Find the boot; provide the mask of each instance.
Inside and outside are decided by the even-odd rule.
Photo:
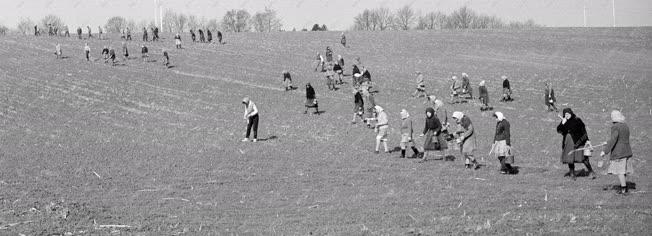
[[[419,157],[419,153],[420,153],[417,148],[413,147],[412,148],[413,154],[411,158],[417,158]]]
[[[405,149],[401,149],[401,154],[400,158],[405,158],[406,149],[405,151]]]
[[[628,194],[628,187],[626,186],[620,186],[620,187],[617,193],[621,195],[625,195]]]

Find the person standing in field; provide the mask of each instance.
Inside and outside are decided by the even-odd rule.
[[[324,71],[324,60],[323,56],[319,53],[317,53],[316,61],[316,65],[314,71],[316,72],[321,65],[321,70],[319,71]]]
[[[427,107],[425,112],[426,116],[425,124],[424,129],[420,136],[425,136],[423,147],[423,156],[421,162],[427,161],[429,157],[435,157],[436,155],[435,151],[441,150],[441,145],[442,143],[439,137],[441,132],[442,126],[440,121],[435,114],[435,110],[431,107]]]
[[[196,41],[196,37],[195,33],[193,29],[190,29],[191,39],[194,44]]]
[[[109,57],[112,63],[112,66],[115,66],[115,62],[116,58],[115,49],[114,50],[111,46],[109,49]]]
[[[628,125],[625,122],[625,118],[620,111],[614,109],[611,113],[612,124],[610,138],[600,155],[602,157],[610,153],[608,172],[606,173],[618,176],[620,187],[618,191],[619,194],[628,194],[628,189],[626,179],[626,175],[633,174],[633,168],[630,160],[633,155],[630,144],[630,133]]]
[[[77,30],[78,39],[82,39],[82,31],[81,27],[78,27]]]
[[[70,37],[69,28],[67,25],[65,26],[64,27],[64,36],[66,37]]]
[[[54,55],[55,54],[57,59],[59,59],[63,58],[62,55],[62,51],[61,46],[58,42],[58,44],[56,44],[55,49]]]
[[[181,49],[181,37],[179,33],[177,33],[174,37],[175,41],[175,45],[176,49]]]
[[[131,41],[132,39],[131,34],[131,30],[128,26],[126,29],[126,39],[127,41]]]
[[[363,114],[364,116],[364,101],[362,95],[359,90],[354,88],[353,90],[354,98],[354,110],[353,117],[351,123],[354,124],[356,123],[356,117],[359,117],[361,121],[365,122],[364,121]]]
[[[377,114],[376,120],[375,129],[374,129],[377,134],[376,136],[376,140],[375,153],[378,155],[381,142],[383,143],[383,145],[385,153],[389,153],[389,150],[387,142],[388,130],[389,125],[388,120],[387,114],[381,106],[376,105],[375,107],[374,107]]]
[[[144,27],[143,26],[142,33],[143,31],[142,41],[147,42],[148,40],[148,36],[147,29]]]
[[[222,39],[223,41],[223,36],[221,31],[217,31],[217,35],[219,44],[223,44]]]
[[[125,64],[128,59],[129,55],[127,46],[125,42],[122,42],[123,59],[125,62]]]
[[[325,54],[326,58],[326,62],[332,62],[333,60],[333,53],[329,45],[328,47],[327,45]]]
[[[92,36],[91,27],[87,25],[88,37],[89,39],[93,37]]]
[[[147,62],[149,61],[148,58],[148,49],[144,44],[142,45],[141,46],[141,56],[143,60],[143,62]]]
[[[293,87],[291,75],[287,70],[283,70],[282,72],[284,87],[285,85],[285,91],[289,91],[293,89]]]
[[[474,156],[474,152],[476,140],[475,135],[475,131],[472,123],[469,117],[458,111],[455,111],[452,116],[456,121],[458,125],[458,129],[455,133],[457,138],[457,143],[460,147],[461,154],[465,157],[465,167],[468,169],[472,168],[478,170],[479,166]]]
[[[306,85],[306,97],[305,108],[304,114],[307,114],[309,108],[315,108],[315,110],[314,114],[319,114],[317,98],[316,100],[316,94],[314,89],[309,82]]]
[[[105,45],[102,50],[101,53],[101,55],[105,61],[105,63],[107,63],[109,58],[109,50],[107,46]]]
[[[482,104],[480,110],[483,111],[491,110],[494,108],[490,106],[489,105],[489,96],[488,91],[485,85],[485,81],[483,80],[482,80],[479,85],[479,98]]]
[[[413,139],[413,123],[407,110],[402,109],[400,113],[401,119],[401,127],[400,125],[401,137],[400,142],[401,154],[400,158],[406,158],[406,150],[409,146],[413,152],[412,158],[417,158],[420,154],[419,150],[415,147]]]
[[[333,64],[333,69],[338,78],[337,79],[335,82],[337,84],[343,84],[342,78],[343,76],[343,69],[339,63],[339,59],[338,62],[334,63]],[[342,57],[340,56],[339,56],[340,58]]]
[[[369,92],[368,88],[364,87],[361,87],[363,100],[363,105],[364,103],[365,108],[364,112],[365,116],[364,122],[368,128],[372,128],[372,122],[375,118],[375,114],[374,108],[376,104],[375,103],[375,99],[373,94]]]
[[[341,34],[341,42],[342,46],[346,48],[347,47],[346,42],[346,37],[343,31]]]
[[[585,125],[581,119],[574,114],[570,107],[562,110],[563,116],[558,117],[562,120],[557,127],[557,132],[563,136],[561,160],[562,164],[568,164],[569,172],[564,176],[570,176],[574,181],[576,178],[575,167],[575,163],[583,163],[588,170],[591,177],[595,179],[595,175],[590,164],[589,156],[584,155],[584,152],[575,149],[583,148],[589,146],[590,148],[589,140]]]
[[[545,93],[544,97],[545,101],[545,105],[547,106],[547,110],[549,111],[553,111],[557,112],[558,110],[556,106],[555,105],[556,99],[553,88],[552,87],[550,83],[545,83],[544,93]]]
[[[34,25],[34,36],[39,36],[39,32],[38,27],[37,25]]]
[[[211,33],[210,29],[206,29],[207,39],[208,43],[211,43],[212,41],[212,31]]]
[[[258,110],[255,104],[247,97],[245,97],[242,101],[245,107],[244,116],[244,118],[247,122],[247,128],[245,137],[242,141],[242,142],[246,142],[250,141],[249,138],[250,134],[253,128],[253,142],[257,142],[257,136],[259,119],[259,115]]]
[[[85,55],[86,60],[89,61],[90,61],[90,45],[89,47],[88,43],[85,43],[84,49]]]
[[[449,129],[448,116],[447,110],[444,106],[444,102],[438,99],[433,98],[434,102],[434,113],[441,125],[441,130],[437,138],[440,143],[440,148],[444,157],[448,158],[449,155],[448,150],[448,138],[449,134],[448,129]]]
[[[423,74],[419,71],[417,71],[415,72],[416,78],[416,89],[412,96],[417,98],[422,96],[426,97],[428,96],[426,92]]]
[[[159,39],[159,31],[158,27],[154,27],[152,31],[153,31],[153,41],[159,41],[160,37]]]
[[[99,33],[98,37],[101,41],[103,38],[103,31],[101,26],[98,26],[98,33]]]
[[[164,62],[164,65],[167,67],[165,68],[169,68],[170,62],[168,51],[163,48],[162,50]]]
[[[514,161],[511,151],[510,123],[504,117],[503,113],[499,112],[495,112],[493,116],[497,121],[495,133],[494,138],[493,150],[492,151],[499,161],[501,166],[500,171],[503,174],[515,174],[515,169],[511,165]]]
[[[203,30],[199,29],[198,31],[199,35],[199,41],[202,43],[206,42],[205,41],[205,39]]]
[[[468,74],[464,73],[462,73],[462,89],[461,93],[464,94],[469,94],[470,98],[473,99],[473,91]]]
[[[462,91],[462,81],[459,80],[457,76],[452,76],[451,79],[452,83],[450,88],[451,94],[451,96],[450,103],[456,104],[454,103],[459,103],[459,96]]]
[[[329,90],[334,91],[337,89],[335,85],[334,77],[335,73],[333,70],[333,66],[334,67],[332,62],[329,62],[326,67],[327,67],[326,70],[325,74],[326,78],[326,82]]]
[[[502,96],[501,102],[509,102],[514,100],[511,98],[512,90],[507,76],[504,75],[500,77],[503,79],[502,87],[503,89],[503,98]]]

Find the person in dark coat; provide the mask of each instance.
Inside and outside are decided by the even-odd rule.
[[[363,122],[364,120],[363,116],[364,114],[364,101],[361,93],[360,90],[354,88],[353,90],[354,96],[354,112],[353,117],[351,123],[354,124],[356,123],[356,116],[360,118]]]
[[[614,109],[611,113],[612,124],[610,138],[600,155],[602,157],[610,153],[608,172],[606,173],[610,174],[617,175],[620,183],[619,194],[626,194],[628,190],[626,182],[626,174],[633,174],[633,168],[630,159],[633,155],[631,148],[629,139],[630,133],[628,125],[625,122],[625,118],[620,111]]]
[[[196,36],[194,31],[192,30],[194,29],[190,29],[191,38],[193,43],[196,42]]]
[[[127,33],[126,40],[132,41],[131,30],[128,26],[126,29],[126,35]]]
[[[428,107],[425,112],[426,116],[425,124],[423,132],[420,136],[425,136],[423,147],[422,162],[427,161],[429,157],[436,157],[435,151],[441,150],[441,144],[446,141],[440,138],[442,127],[440,120],[436,116],[434,108]]]
[[[510,165],[514,162],[512,153],[511,152],[511,145],[510,124],[505,118],[501,112],[495,112],[493,116],[497,121],[494,139],[493,149],[491,150],[500,162],[501,167],[499,171],[503,174],[515,174],[515,169]]]
[[[148,41],[148,35],[147,30],[144,26],[143,28],[143,33],[142,40],[146,42]]]
[[[109,58],[109,50],[107,46],[104,46],[101,52],[101,54],[105,61],[105,63],[107,63]]]
[[[595,176],[591,167],[588,156],[584,156],[584,152],[575,149],[584,148],[589,140],[585,125],[581,119],[575,115],[570,108],[565,108],[562,112],[563,116],[559,116],[561,121],[557,127],[557,132],[563,136],[561,163],[568,164],[569,172],[564,176],[570,176],[574,181],[576,176],[574,169],[574,163],[583,163],[587,168],[592,177]]]
[[[169,54],[168,54],[167,50],[163,49],[162,50],[164,62],[164,66],[165,64],[166,68],[169,68],[170,62]]]
[[[223,44],[222,40],[223,38],[222,32],[220,31],[218,31],[217,34],[219,44]]]
[[[78,39],[82,39],[82,31],[81,27],[78,27],[77,30]]]
[[[316,94],[314,89],[309,82],[306,85],[306,101],[305,105],[306,109],[305,108],[304,114],[307,114],[309,108],[315,108],[315,113],[313,114],[319,114],[317,98],[316,100]]]
[[[339,64],[339,60],[337,63],[333,63],[333,70],[337,76],[336,83],[337,84],[343,84],[342,78],[343,76],[343,69],[341,65]],[[340,56],[339,56],[340,58],[342,57]]]
[[[92,34],[90,26],[87,25],[88,38],[92,38]]]
[[[328,46],[327,46],[325,54],[326,58],[326,62],[332,62],[333,60],[333,53],[330,47]]]
[[[501,100],[501,102],[509,102],[514,100],[511,97],[512,92],[509,80],[508,80],[507,76],[504,75],[501,77],[503,80],[502,86],[503,90],[503,96]]]
[[[288,91],[293,90],[292,80],[291,75],[287,70],[285,70],[282,72],[284,87],[285,85],[285,91]]]
[[[550,83],[545,83],[544,93],[545,93],[544,97],[546,106],[548,111],[553,111],[557,112],[558,110],[556,106],[555,105],[556,99],[553,88],[552,88]]]
[[[205,41],[205,38],[203,30],[199,29],[198,31],[200,39],[198,40],[202,43],[206,42]]]
[[[485,85],[485,81],[483,80],[482,80],[479,85],[479,98],[482,104],[482,105],[480,109],[482,111],[493,110],[493,107],[489,106],[489,96],[488,91]]]
[[[208,43],[211,43],[212,41],[212,31],[211,33],[210,29],[206,29],[207,39]]]
[[[148,62],[149,61],[148,58],[148,49],[144,44],[142,45],[141,46],[141,56],[144,62]]]
[[[39,36],[39,32],[38,27],[36,24],[34,27],[34,34],[35,36]]]
[[[159,31],[158,27],[154,27],[153,30],[153,41],[158,41],[160,39],[159,36]],[[154,40],[155,39],[157,40]]]
[[[354,87],[360,85],[360,80],[358,79],[361,79],[361,75],[360,70],[357,65],[353,64],[352,67],[352,74],[351,72],[352,78],[352,84]],[[357,74],[357,78],[356,76]]]
[[[111,46],[111,48],[109,48],[109,59],[111,60],[112,64],[112,66],[115,66],[115,62],[116,58],[115,49],[114,50]]]
[[[347,47],[346,42],[346,38],[344,32],[342,32],[341,37],[341,43],[345,48]]]

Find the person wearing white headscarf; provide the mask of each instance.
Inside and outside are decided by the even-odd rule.
[[[376,120],[375,129],[374,129],[377,134],[376,139],[375,153],[378,154],[379,152],[380,143],[382,142],[384,147],[385,153],[389,153],[389,149],[387,144],[388,128],[388,118],[386,113],[382,107],[377,105],[374,108],[377,114]]]
[[[412,148],[413,154],[412,158],[417,158],[420,152],[414,145],[413,138],[413,123],[407,110],[402,109],[400,113],[401,119],[401,127],[400,125],[401,137],[400,145],[401,151],[401,158],[405,158],[406,149],[408,146]]]
[[[458,111],[455,111],[452,116],[456,121],[458,125],[458,129],[455,133],[457,138],[457,143],[459,144],[461,153],[465,158],[465,167],[468,168],[478,169],[480,167],[475,159],[473,152],[475,148],[475,144],[476,140],[475,135],[475,131],[470,118],[463,113]]]
[[[609,165],[607,173],[617,175],[620,182],[619,194],[626,194],[628,190],[626,183],[626,175],[634,173],[630,159],[633,155],[631,148],[629,139],[630,133],[628,125],[625,122],[625,118],[620,111],[614,109],[611,113],[612,122],[610,139],[604,147],[600,155],[602,157],[610,153]]]
[[[492,151],[497,158],[500,162],[501,166],[500,170],[502,174],[513,174],[514,170],[511,165],[514,161],[511,151],[510,125],[501,112],[495,112],[493,116],[497,121],[493,147]]]

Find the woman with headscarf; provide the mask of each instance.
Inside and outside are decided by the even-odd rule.
[[[473,152],[475,148],[475,131],[471,121],[469,117],[458,111],[455,111],[452,116],[456,121],[458,125],[458,130],[455,132],[457,139],[456,141],[460,147],[461,154],[465,157],[465,167],[468,168],[478,169],[480,167],[475,159]]]
[[[335,84],[335,80],[334,79],[335,73],[333,70],[333,64],[332,62],[328,62],[325,74],[326,78],[326,83],[328,87],[329,90],[334,91],[337,89]]]
[[[417,71],[415,72],[416,78],[416,89],[412,95],[414,97],[421,97],[422,95],[425,97],[429,96],[427,95],[425,86],[423,74],[419,71]]]
[[[378,154],[379,152],[380,143],[382,142],[384,147],[385,153],[389,153],[389,149],[387,144],[388,128],[388,118],[386,113],[382,107],[377,105],[376,104],[375,109],[377,115],[376,119],[377,121],[375,125],[375,132],[377,133],[376,140],[375,153]]]
[[[438,136],[438,140],[440,143],[440,147],[444,157],[448,157],[448,143],[449,139],[447,138],[449,135],[448,129],[449,127],[448,118],[448,114],[446,109],[444,106],[444,102],[438,99],[434,99],[434,109],[435,115],[440,122],[442,127],[440,134]]]
[[[499,161],[501,166],[500,171],[503,174],[509,174],[513,173],[513,169],[511,165],[514,161],[511,152],[510,124],[509,123],[501,112],[495,112],[493,116],[497,121],[493,147],[492,151]]]
[[[375,118],[374,112],[375,102],[374,95],[371,93],[369,91],[366,87],[362,87],[361,89],[362,91],[363,103],[365,107],[364,114],[365,112],[365,117],[364,121],[367,126],[367,127],[372,128],[371,123],[372,125],[372,122]]]
[[[400,113],[401,117],[401,127],[400,125],[401,135],[400,147],[401,149],[401,158],[405,158],[406,150],[408,146],[412,149],[413,153],[412,158],[417,158],[419,154],[418,149],[414,146],[413,137],[413,124],[409,114],[404,108]]]
[[[337,76],[338,77],[335,81],[336,84],[343,84],[342,78],[343,76],[343,69],[341,65],[340,66],[339,61],[335,63],[333,63],[333,70]],[[339,59],[340,58],[342,57],[338,55]]]
[[[566,108],[562,110],[563,117],[559,115],[561,121],[557,127],[557,132],[563,136],[561,163],[568,164],[569,172],[564,176],[570,176],[574,181],[576,176],[574,170],[574,163],[583,163],[587,168],[592,177],[594,177],[593,171],[590,164],[588,156],[584,156],[584,152],[575,149],[584,148],[589,138],[584,124],[582,120],[576,116],[570,108]]]
[[[481,111],[485,111],[493,109],[493,108],[488,105],[489,101],[489,96],[488,91],[485,85],[485,81],[483,80],[482,80],[479,85],[479,98],[482,104],[481,108],[480,109]]]
[[[293,87],[291,75],[287,70],[283,70],[282,72],[284,87],[285,85],[285,91],[289,91],[294,89]]]
[[[610,139],[604,147],[600,157],[610,154],[608,171],[606,172],[609,174],[617,175],[620,183],[619,194],[626,194],[628,191],[626,183],[626,175],[634,173],[630,159],[633,155],[630,144],[629,139],[630,134],[628,125],[625,122],[625,118],[620,111],[614,109],[611,113],[612,122]]]
[[[309,108],[315,108],[315,113],[313,114],[319,114],[317,98],[316,100],[316,94],[314,89],[309,82],[306,85],[306,97],[305,108],[304,114],[307,114]]]
[[[439,137],[442,127],[441,123],[435,114],[435,110],[431,107],[427,107],[426,110],[426,117],[424,130],[420,136],[425,136],[423,147],[424,150],[422,160],[424,162],[428,160],[428,157],[435,156],[435,151],[441,150],[442,143]]]
[[[468,94],[470,97],[470,99],[473,99],[473,95],[472,97],[473,92],[472,88],[468,74],[464,73],[461,74],[462,78],[462,94]]]
[[[452,76],[451,79],[452,83],[450,87],[451,95],[450,103],[458,103],[459,101],[459,96],[461,92],[462,83],[458,78],[457,76]]]
[[[511,88],[510,83],[507,76],[504,75],[500,77],[503,79],[502,88],[503,86],[503,96],[501,100],[502,102],[506,102],[513,101],[513,100],[511,97],[512,92]]]

